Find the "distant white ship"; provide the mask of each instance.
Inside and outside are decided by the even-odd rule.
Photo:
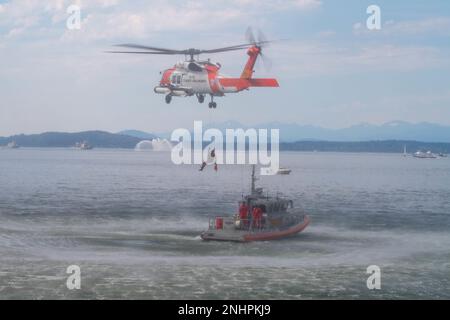
[[[13,142],[9,142],[7,145],[7,148],[14,149],[19,148],[19,146],[15,141],[11,141]]]
[[[76,148],[83,150],[89,150],[93,149],[93,146],[88,143],[89,142],[84,141],[82,142],[77,142],[75,145]]]
[[[276,174],[281,175],[288,175],[290,174],[292,170],[287,168],[280,167],[277,171]]]
[[[288,175],[290,174],[292,170],[287,168],[285,168],[281,167],[277,169],[267,168],[261,169],[261,172],[266,172],[263,174],[270,175]]]
[[[419,151],[416,152],[412,155],[417,158],[437,158],[435,154],[434,154],[430,151],[425,152]]]

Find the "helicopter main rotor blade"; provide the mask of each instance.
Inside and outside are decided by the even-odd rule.
[[[264,39],[264,40],[256,42],[257,41],[252,41],[248,43],[218,48],[210,49],[193,49],[203,53],[218,52],[222,51],[223,50],[227,51],[230,49],[244,49],[249,47],[255,44],[255,42],[259,44],[272,42]],[[148,46],[146,46],[135,44],[120,44],[115,46],[124,47],[138,49],[147,50],[151,50],[165,52],[174,52],[182,54],[189,53],[190,48],[185,50],[180,50],[164,48]]]
[[[149,50],[164,52],[170,52],[182,54],[184,50],[176,50],[172,49],[155,47],[139,45],[137,44],[120,44],[115,46],[121,47],[132,48],[136,49]]]
[[[142,54],[162,54],[173,55],[177,54],[191,56],[191,59],[194,55],[198,55],[204,53],[213,53],[226,52],[245,49],[249,48],[256,45],[260,47],[265,44],[274,41],[267,41],[264,37],[260,37],[259,41],[256,41],[252,30],[250,26],[247,30],[247,37],[250,42],[242,44],[218,48],[210,49],[198,49],[192,48],[181,50],[172,49],[134,44],[119,44],[114,46],[144,50],[142,51],[105,51],[111,53],[119,53]]]
[[[223,52],[237,50],[246,49],[252,46],[254,46],[255,44],[255,43],[245,43],[247,44],[242,44],[238,45],[225,47],[221,48],[204,50],[200,50],[202,54],[203,53],[210,53]],[[259,47],[260,45],[276,41],[277,40],[263,40],[265,41],[260,41],[256,43]]]
[[[145,46],[134,44],[121,44],[116,46],[122,47],[139,49],[146,50],[152,50],[152,52],[157,51],[161,54],[176,54],[193,55],[197,55],[201,53],[213,53],[231,51],[244,49],[249,47],[253,44],[242,44],[238,45],[219,48],[213,49],[202,50],[193,48],[191,49],[179,50],[155,47]],[[148,51],[137,52],[119,51],[112,51],[110,52],[123,53],[144,53]],[[153,54],[158,54],[157,52]]]
[[[253,31],[251,27],[249,26],[246,31],[245,37],[248,42],[253,44],[256,45],[256,39],[255,39]]]
[[[241,45],[229,47],[220,48],[216,49],[200,50],[202,54],[203,53],[214,53],[232,51],[246,49],[252,46],[251,44],[247,44],[245,45]]]
[[[167,52],[155,52],[137,51],[104,51],[107,53],[118,53],[135,54],[151,54],[168,55],[174,55],[179,53]]]

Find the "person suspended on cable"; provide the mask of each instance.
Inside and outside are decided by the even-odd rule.
[[[199,171],[203,171],[204,168],[208,165],[214,165],[214,170],[217,171],[218,169],[217,163],[216,159],[215,148],[208,150],[208,155],[206,161],[204,160],[199,170]]]

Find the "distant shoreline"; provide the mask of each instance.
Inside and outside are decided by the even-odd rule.
[[[308,154],[323,153],[327,153],[331,154],[335,153],[358,154],[382,154],[403,155],[403,152],[387,151],[348,151],[342,150],[338,151],[330,150],[296,150],[280,149],[280,153],[303,153]],[[85,152],[76,148],[70,147],[21,147],[17,149],[11,149],[4,146],[0,146],[0,151],[9,149],[14,151],[21,150],[40,150],[44,151],[61,150],[69,150]],[[107,147],[97,147],[92,150],[95,151],[134,151],[134,148]],[[141,152],[145,153],[148,152],[167,153],[172,152],[168,150],[153,150],[149,149],[147,150],[140,150],[135,152]],[[432,151],[434,154],[443,153],[446,155],[450,154],[450,152]],[[408,150],[407,155],[411,157],[413,153],[417,151],[416,150],[409,152]],[[422,150],[428,150],[427,148]],[[89,149],[88,152],[92,152]]]
[[[381,153],[402,153],[405,147],[408,154],[419,150],[424,151],[430,151],[434,153],[450,153],[450,142],[427,142],[411,140],[379,140],[357,141],[336,141],[314,140],[301,140],[294,142],[281,142],[279,146],[281,151],[332,152],[358,152]],[[149,138],[139,137],[121,133],[111,133],[103,131],[86,131],[84,132],[71,133],[49,132],[38,134],[24,135],[24,134],[7,137],[0,137],[0,146],[4,147],[9,143],[13,141],[17,143],[19,147],[56,148],[71,148],[81,141],[86,141],[95,148],[107,148],[134,149],[139,142],[145,140],[149,140]],[[154,134],[153,138],[158,138]]]
[[[434,153],[450,153],[450,143],[434,142],[427,142],[403,140],[380,140],[378,141],[356,141],[352,142],[318,141],[300,141],[288,143],[280,143],[280,150],[287,151],[297,151],[340,152],[356,152],[379,153],[403,153],[406,147],[406,153],[413,153],[419,150],[424,151],[430,151]]]

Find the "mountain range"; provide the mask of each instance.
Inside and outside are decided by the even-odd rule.
[[[158,138],[158,136],[154,134],[138,130],[123,130],[117,133],[117,134],[130,136],[135,137],[141,139],[147,140],[151,140],[157,138]]]
[[[322,151],[389,152],[400,152],[405,145],[410,152],[419,149],[428,149],[441,152],[450,152],[450,126],[446,126],[422,122],[414,124],[400,121],[396,121],[379,125],[361,124],[341,129],[328,129],[320,127],[290,123],[271,122],[258,125],[254,128],[280,129],[281,149],[285,150]],[[22,134],[6,137],[0,137],[0,146],[5,145],[12,141],[23,147],[72,147],[78,142],[86,141],[95,147],[112,148],[134,148],[139,141],[157,138],[170,138],[170,133],[152,133],[136,130],[126,130],[115,133],[96,130],[72,133],[62,132],[49,132],[26,135]],[[225,132],[225,129],[250,128],[234,121],[205,124],[203,130],[210,128],[216,128]]]
[[[329,129],[321,127],[308,125],[302,125],[294,123],[270,122],[259,124],[253,127],[257,128],[276,129],[280,129],[280,142],[292,142],[304,140],[312,141],[316,140],[331,141],[365,141],[388,140],[411,140],[427,142],[450,142],[450,126],[447,126],[425,122],[417,123],[410,123],[402,121],[393,121],[379,125],[363,123],[340,129]],[[232,129],[237,128],[250,128],[234,121],[228,121],[220,123],[212,123],[205,125],[205,128],[216,128],[222,130],[228,128]]]
[[[86,131],[82,132],[73,133],[61,132],[47,132],[39,134],[23,135],[25,134],[16,135],[8,137],[0,137],[0,145],[5,145],[14,140],[19,146],[26,147],[73,147],[77,143],[86,141],[94,147],[115,148],[133,148],[143,139],[127,135],[117,134],[102,131]]]

